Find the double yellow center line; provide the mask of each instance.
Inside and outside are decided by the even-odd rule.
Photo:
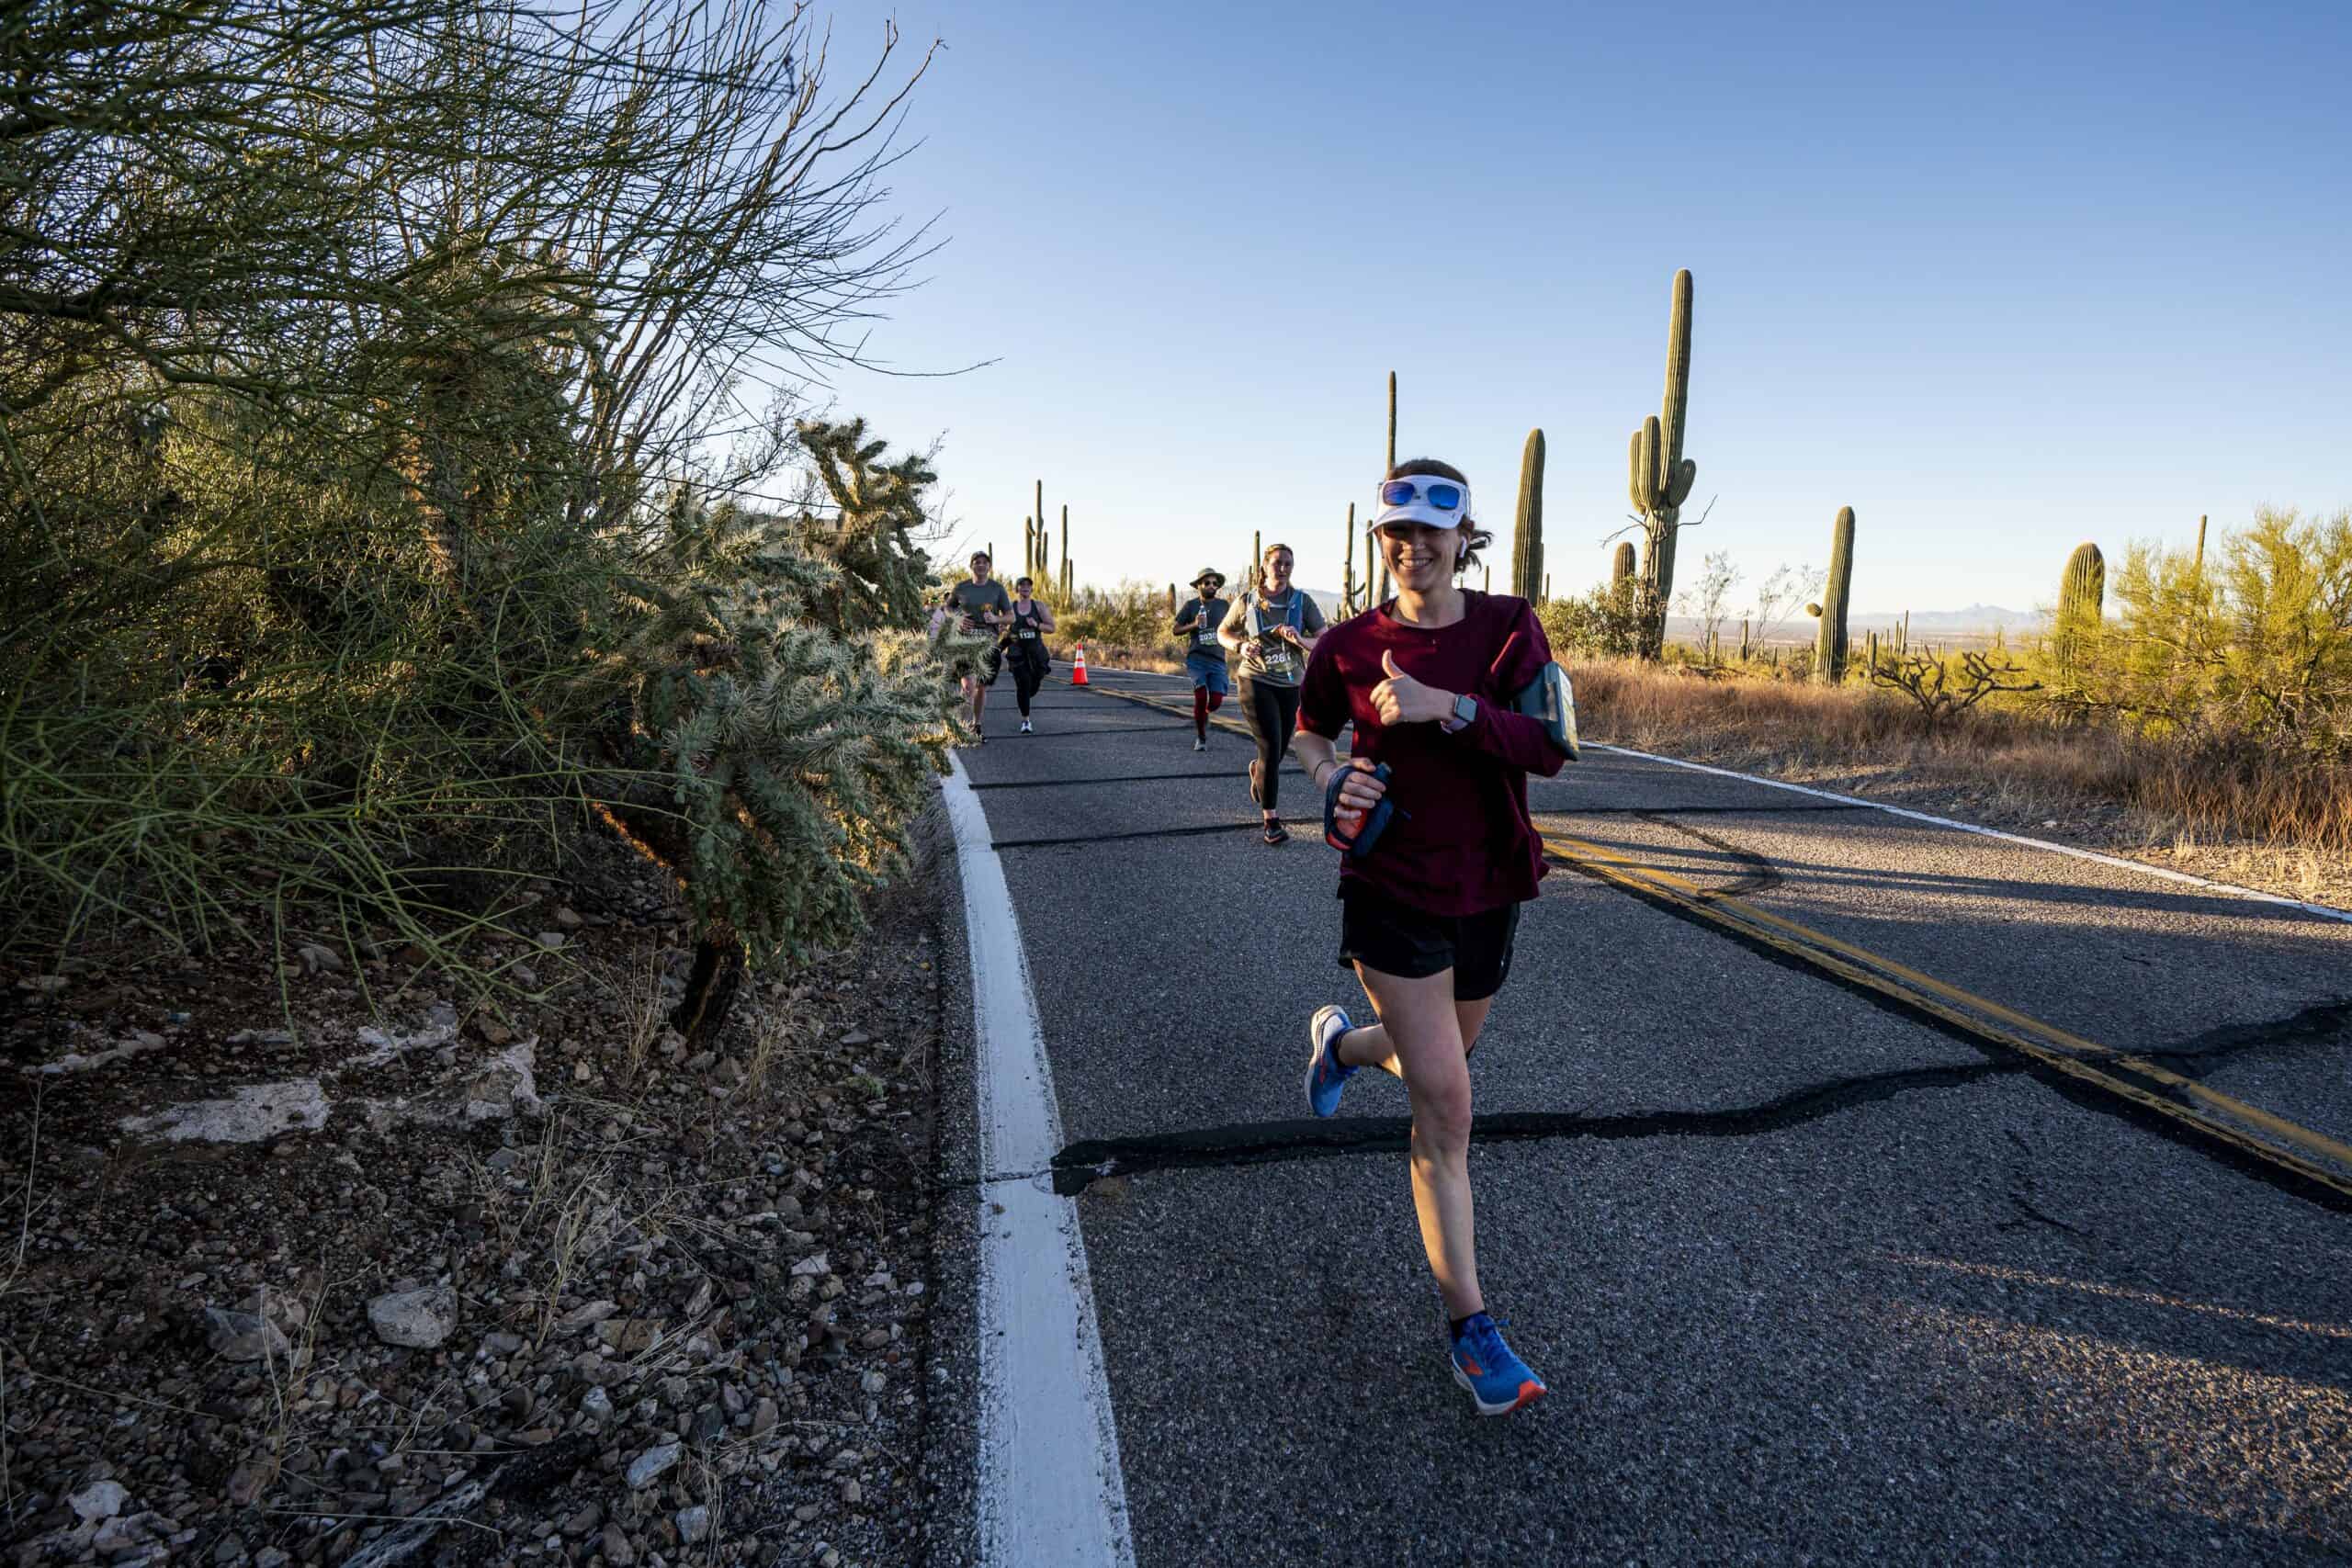
[[[2352,1146],[2199,1083],[2144,1057],[2102,1045],[1765,908],[1572,835],[1550,831],[1539,837],[1552,858],[1595,879],[1662,903],[1851,984],[1888,997],[2092,1089],[2122,1099],[2235,1151],[2352,1200]],[[1191,718],[1190,707],[1105,686],[1104,694]],[[1247,735],[1246,727],[1220,716],[1211,721],[1220,728]]]

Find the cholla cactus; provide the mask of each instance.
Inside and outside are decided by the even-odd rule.
[[[860,425],[805,425],[801,433],[838,516],[773,518],[680,495],[621,608],[608,649],[575,683],[574,696],[602,716],[603,747],[615,770],[601,804],[636,842],[678,875],[697,920],[697,955],[687,995],[672,1021],[695,1038],[717,1027],[744,966],[838,946],[862,928],[860,894],[905,863],[906,827],[928,798],[930,776],[944,765],[953,694],[922,625],[929,561],[911,543],[932,474],[918,457],[886,465]]]
[[[802,444],[837,514],[827,520],[806,514],[792,521],[792,534],[805,553],[835,568],[832,583],[804,604],[809,619],[842,636],[885,627],[913,628],[924,620],[923,594],[931,577],[930,561],[911,541],[928,524],[922,495],[937,479],[921,455],[909,455],[891,464],[881,461],[887,443],[867,438],[864,420],[839,424],[812,421],[798,425]]]

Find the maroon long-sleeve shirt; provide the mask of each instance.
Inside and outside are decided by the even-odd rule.
[[[1473,915],[1532,898],[1546,869],[1526,803],[1526,773],[1555,774],[1564,762],[1538,719],[1510,711],[1509,703],[1552,660],[1545,636],[1526,600],[1464,590],[1465,615],[1453,625],[1431,630],[1397,621],[1386,606],[1365,612],[1326,632],[1314,649],[1302,682],[1299,727],[1331,739],[1351,720],[1355,727],[1353,754],[1391,767],[1388,795],[1409,818],[1394,818],[1374,850],[1365,857],[1342,857],[1341,877],[1431,914]],[[1372,705],[1372,692],[1386,676],[1381,660],[1390,651],[1403,671],[1424,683],[1478,699],[1476,721],[1449,735],[1434,721],[1384,728]]]

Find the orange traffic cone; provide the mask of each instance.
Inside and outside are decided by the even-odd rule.
[[[1085,686],[1089,684],[1083,644],[1080,643],[1076,648],[1070,683],[1074,686]]]

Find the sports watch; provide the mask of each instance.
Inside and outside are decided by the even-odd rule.
[[[1456,695],[1453,705],[1452,716],[1456,728],[1465,727],[1475,722],[1478,713],[1478,704],[1474,696],[1465,694]]]

